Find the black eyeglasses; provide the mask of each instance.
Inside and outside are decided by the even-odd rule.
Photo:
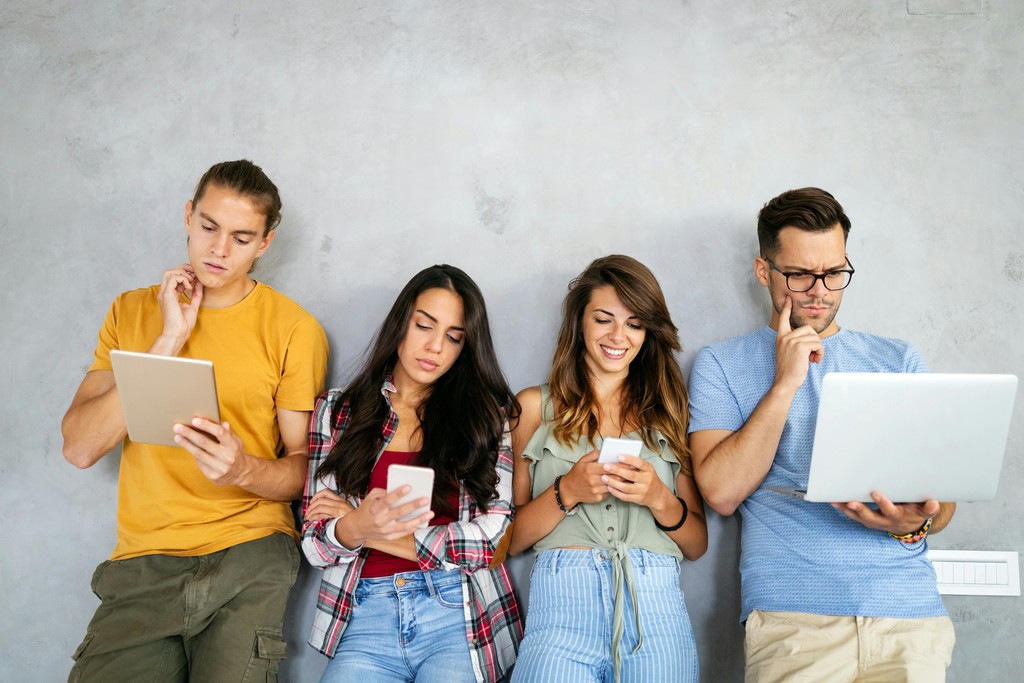
[[[817,281],[821,280],[827,290],[836,291],[845,289],[850,283],[855,270],[847,257],[846,261],[848,269],[835,270],[820,274],[805,272],[785,272],[780,269],[767,257],[762,256],[772,269],[786,277],[786,285],[792,292],[799,293],[808,291],[814,287]]]

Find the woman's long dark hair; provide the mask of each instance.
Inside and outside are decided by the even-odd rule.
[[[463,303],[465,332],[462,350],[452,367],[435,381],[417,411],[422,432],[422,445],[416,464],[433,468],[436,473],[432,509],[455,517],[459,511],[451,509],[451,498],[461,483],[479,507],[485,511],[490,500],[497,495],[496,459],[506,420],[516,420],[520,408],[500,369],[492,342],[484,300],[478,286],[464,271],[444,263],[426,268],[413,277],[401,291],[368,350],[362,367],[336,403],[332,423],[336,424],[341,410],[346,403],[351,407],[349,422],[317,472],[318,477],[333,473],[340,493],[362,497],[367,492],[372,471],[382,447],[382,429],[390,410],[380,389],[398,361],[398,347],[406,335],[417,297],[429,289],[440,288],[458,295]]]

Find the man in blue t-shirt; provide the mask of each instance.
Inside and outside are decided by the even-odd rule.
[[[742,620],[745,624],[746,681],[792,681],[944,680],[954,641],[953,628],[938,594],[934,571],[926,556],[926,535],[941,530],[950,521],[956,505],[933,500],[896,505],[881,492],[873,492],[874,506],[861,503],[811,503],[765,489],[769,486],[806,488],[822,377],[829,372],[924,372],[926,365],[907,342],[841,329],[834,319],[854,271],[845,249],[851,222],[832,195],[815,187],[785,192],[762,207],[758,222],[760,254],[754,261],[754,274],[770,295],[773,313],[768,327],[700,350],[690,377],[690,439],[695,477],[708,504],[721,515],[741,514]]]

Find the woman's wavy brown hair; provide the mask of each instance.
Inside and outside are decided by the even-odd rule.
[[[622,422],[639,425],[645,446],[660,453],[660,445],[653,439],[653,430],[659,431],[667,438],[669,447],[680,463],[685,474],[692,476],[690,453],[686,438],[688,419],[688,394],[674,353],[682,351],[677,328],[673,323],[660,286],[650,270],[634,258],[622,255],[610,255],[593,261],[569,286],[562,308],[562,320],[549,379],[549,386],[554,406],[554,436],[561,443],[577,442],[584,433],[592,442],[598,431],[594,397],[590,384],[583,330],[584,315],[594,290],[611,285],[622,302],[644,325],[646,336],[639,352],[630,365],[622,396]]]

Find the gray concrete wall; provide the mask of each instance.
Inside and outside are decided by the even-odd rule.
[[[765,298],[751,275],[755,214],[763,202],[784,189],[812,184],[833,190],[855,222],[848,250],[859,271],[839,319],[846,326],[908,338],[938,371],[1022,371],[1024,258],[1023,5],[1015,0],[881,0],[693,2],[585,0],[201,3],[28,1],[0,7],[0,270],[3,274],[0,450],[3,608],[0,612],[0,680],[61,681],[97,602],[87,587],[92,568],[109,554],[114,541],[117,453],[83,473],[61,459],[59,421],[88,365],[103,315],[117,292],[151,283],[185,256],[181,209],[200,173],[214,161],[248,156],[264,166],[282,189],[286,218],[258,276],[300,301],[323,322],[333,347],[331,383],[342,383],[402,283],[422,266],[446,260],[476,277],[488,297],[503,366],[514,388],[542,381],[548,368],[561,296],[569,279],[594,257],[616,251],[636,255],[659,275],[686,347],[685,370],[701,345],[750,330],[768,319]],[[710,552],[683,570],[706,681],[740,681],[736,520],[712,517]],[[1016,680],[1024,663],[1020,598],[949,598],[959,638],[950,680]],[[962,506],[952,526],[933,541],[935,547],[1019,550],[1024,544],[1023,401],[1017,410],[998,500]],[[314,681],[325,661],[304,644],[314,598],[314,576],[305,571],[290,606],[287,681]],[[513,563],[525,599],[530,558]]]

